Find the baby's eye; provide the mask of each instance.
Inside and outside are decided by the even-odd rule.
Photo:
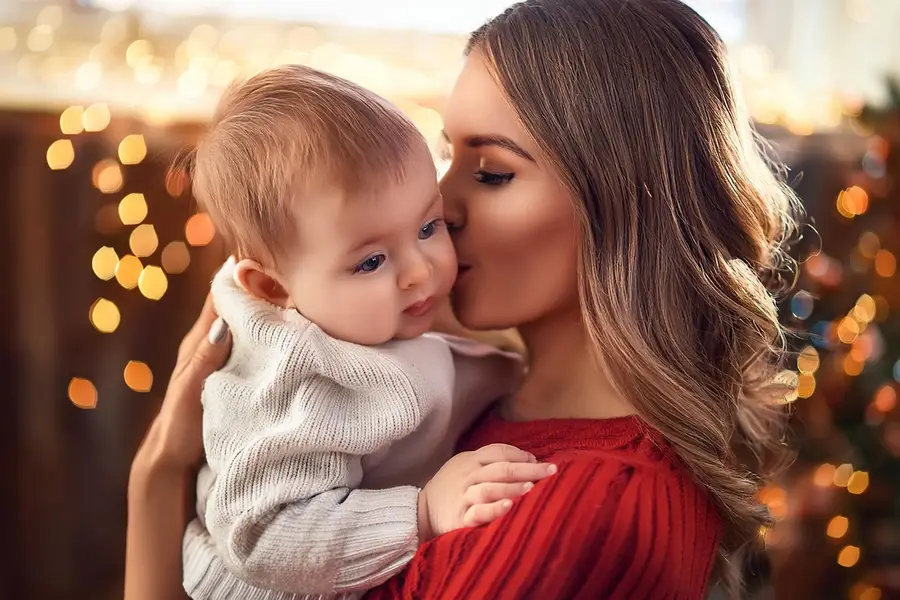
[[[438,227],[443,224],[443,220],[438,218],[431,221],[422,226],[419,231],[419,240],[425,240],[431,238],[435,233]]]
[[[387,258],[382,254],[378,254],[367,258],[363,261],[354,269],[354,273],[371,273],[378,269],[384,262]]]

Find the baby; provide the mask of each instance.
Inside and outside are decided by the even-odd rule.
[[[423,137],[397,109],[378,96],[342,79],[298,65],[266,71],[225,92],[210,130],[197,148],[193,172],[194,192],[235,254],[212,280],[215,307],[232,332],[233,348],[228,364],[205,383],[203,436],[208,465],[198,480],[198,519],[187,530],[184,545],[185,588],[193,598],[283,599],[309,595],[359,594],[401,571],[421,542],[456,528],[487,523],[509,510],[511,499],[530,490],[533,481],[553,471],[530,456],[509,446],[493,446],[452,458],[455,440],[494,399],[514,390],[522,368],[516,357],[470,341],[429,333],[438,306],[447,299],[456,277],[456,259],[443,214],[434,164]]]

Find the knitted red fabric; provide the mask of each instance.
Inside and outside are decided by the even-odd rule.
[[[600,420],[552,420],[512,423],[488,415],[460,443],[460,450],[471,450],[492,443],[507,443],[533,453],[538,459],[558,465],[560,472],[536,484],[535,488],[516,502],[508,514],[488,526],[454,531],[422,545],[406,570],[366,595],[366,599],[474,599],[695,600],[704,599],[722,527],[716,509],[657,435],[635,417]]]

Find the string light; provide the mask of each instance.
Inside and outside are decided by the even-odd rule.
[[[188,244],[192,246],[205,246],[211,242],[215,234],[215,229],[211,219],[207,213],[197,213],[190,217],[187,222],[185,228],[185,236]]]
[[[850,477],[847,484],[847,489],[849,493],[856,495],[864,493],[869,484],[869,474],[864,471],[856,471]]]
[[[125,255],[119,261],[116,266],[115,275],[117,281],[124,289],[134,289],[138,284],[138,280],[143,269],[143,265],[139,259],[132,255]]]
[[[118,191],[123,187],[124,181],[123,174],[120,166],[114,161],[110,159],[105,159],[98,162],[92,170],[92,184],[99,190],[104,193],[114,193]]]
[[[48,165],[51,170],[60,170],[68,168],[74,160],[75,155],[73,145],[71,141],[67,139],[62,139],[56,141],[51,144],[47,151],[46,157]]]
[[[153,254],[156,250],[158,246],[158,238],[154,227],[149,224],[143,224],[135,228],[132,232],[129,238],[129,246],[133,254],[138,257],[147,257]]]
[[[139,361],[129,361],[126,365],[123,374],[124,380],[127,386],[134,391],[139,392],[150,392],[153,382],[153,375],[151,370],[147,364]]]
[[[178,241],[172,241],[163,250],[161,257],[162,268],[169,274],[179,274],[184,272],[188,267],[190,263],[190,254],[188,249],[184,242]]]
[[[104,130],[109,124],[111,120],[111,114],[106,104],[99,103],[88,106],[83,112],[82,121],[84,131],[91,132],[98,132]]]
[[[76,377],[71,379],[68,386],[68,399],[77,407],[83,409],[92,409],[96,407],[97,403],[97,391],[94,385],[90,380]]]
[[[118,216],[122,224],[127,225],[136,225],[142,222],[146,217],[148,213],[148,207],[144,195],[140,193],[128,193],[120,202],[118,206]]]
[[[833,484],[836,470],[834,465],[825,463],[819,466],[814,473],[813,480],[814,484],[819,487],[828,487]]]
[[[153,300],[159,300],[166,292],[168,285],[168,281],[165,274],[161,268],[156,266],[145,266],[138,279],[138,284],[140,292],[147,298]]]
[[[852,464],[842,464],[835,469],[833,480],[833,485],[840,487],[846,487],[854,471]]]
[[[84,107],[78,106],[70,106],[63,111],[60,116],[60,128],[62,133],[68,135],[74,135],[79,134],[84,131],[83,120]]]
[[[856,546],[848,545],[841,550],[838,555],[837,561],[840,566],[847,568],[853,567],[858,561],[860,557],[860,549]]]
[[[832,518],[829,522],[826,529],[826,533],[829,537],[837,539],[842,538],[847,532],[849,528],[849,521],[845,516],[839,515]]]
[[[115,275],[116,266],[119,259],[114,249],[110,247],[105,246],[96,251],[92,259],[92,270],[97,277],[104,281],[112,279]]]
[[[139,163],[147,156],[147,147],[143,136],[139,134],[132,134],[125,137],[120,143],[118,149],[118,154],[120,161],[123,165],[134,165]]]
[[[120,322],[120,314],[117,306],[112,302],[104,298],[98,298],[91,307],[89,314],[90,321],[97,330],[103,333],[111,333],[116,330]]]
[[[885,278],[890,278],[896,273],[896,258],[894,254],[887,250],[883,249],[878,251],[875,257],[875,270],[878,275]]]

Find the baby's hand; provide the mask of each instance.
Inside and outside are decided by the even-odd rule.
[[[474,451],[461,453],[451,458],[437,473],[419,494],[418,506],[420,542],[461,527],[472,527],[488,523],[506,513],[512,505],[512,499],[521,496],[533,488],[535,482],[556,472],[555,464],[537,463],[534,456],[515,447],[502,444],[493,444]]]

